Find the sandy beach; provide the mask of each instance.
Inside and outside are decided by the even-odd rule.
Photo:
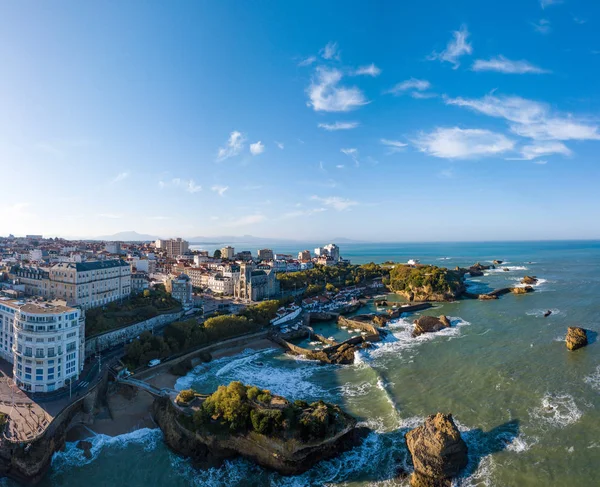
[[[92,424],[73,426],[67,436],[67,441],[78,441],[99,434],[114,436],[125,434],[143,428],[157,428],[151,414],[151,409],[154,399],[152,395],[147,392],[125,385],[112,385],[109,389],[106,400],[106,405],[95,412]],[[236,355],[247,349],[259,350],[278,347],[275,343],[267,339],[257,339],[238,346],[221,348],[211,352],[213,360]],[[143,378],[146,382],[158,388],[174,388],[176,382],[180,377],[172,373],[166,368],[158,371],[153,375]]]

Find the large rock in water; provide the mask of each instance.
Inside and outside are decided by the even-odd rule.
[[[535,285],[538,281],[538,279],[534,276],[527,276],[527,275],[523,277],[521,281],[522,284],[531,285]]]
[[[587,334],[585,329],[577,327],[569,327],[566,338],[566,345],[569,350],[576,350],[585,346],[588,344]]]
[[[405,436],[407,446],[411,455],[415,471],[411,478],[411,486],[416,487],[434,487],[450,485],[450,479],[455,476],[468,464],[468,449],[457,428],[453,421],[451,414],[438,413],[427,417],[424,424],[408,432]]]
[[[514,294],[525,294],[530,293],[534,291],[534,288],[531,286],[527,286],[529,285],[522,287],[517,287],[511,288],[511,292]]]
[[[437,332],[443,329],[451,326],[449,319],[443,315],[438,318],[431,316],[422,316],[414,321],[413,337],[416,337],[424,333],[428,333]]]
[[[92,447],[92,443],[88,441],[84,440],[82,440],[77,443],[76,447],[81,450],[82,450],[85,458],[87,459],[91,459],[92,457],[91,449]]]

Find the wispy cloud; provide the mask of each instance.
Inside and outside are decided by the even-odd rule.
[[[311,83],[307,90],[309,98],[308,106],[312,106],[315,111],[340,112],[344,112],[353,110],[368,103],[367,99],[358,87],[348,87],[340,86],[339,84],[343,76],[341,70],[318,67],[316,71]]]
[[[535,160],[532,162],[539,165],[543,165],[547,164],[548,161],[546,160]]]
[[[377,67],[374,63],[371,64],[366,66],[362,66],[358,68],[354,71],[354,75],[365,75],[373,77],[377,77],[381,72],[381,69]]]
[[[509,122],[510,130],[515,134],[537,140],[600,140],[599,126],[583,119],[579,119],[570,115],[563,115],[553,112],[547,104],[514,96],[502,96],[488,95],[480,99],[445,98],[446,104],[464,107],[489,116],[504,119]]]
[[[528,160],[533,160],[540,157],[558,154],[565,156],[570,156],[573,152],[561,142],[550,141],[548,142],[544,142],[536,143],[522,147],[520,151],[522,157],[519,159]]]
[[[211,191],[218,193],[219,196],[223,196],[224,194],[229,188],[228,186],[217,185],[213,185],[211,188]]]
[[[339,151],[346,155],[350,157],[354,162],[357,167],[360,165],[358,149],[354,148],[343,148]]]
[[[337,42],[329,42],[326,46],[319,51],[320,55],[327,60],[340,60],[340,53]]]
[[[537,22],[532,22],[531,24],[536,32],[543,34],[548,34],[551,30],[551,25],[549,20],[545,19],[541,19],[536,23]]]
[[[562,0],[540,0],[540,6],[544,9],[549,6],[554,5],[556,5],[562,3]]]
[[[298,210],[286,213],[281,216],[281,219],[288,219],[306,216],[310,216],[319,213],[327,211],[327,209],[323,207],[303,210]]]
[[[265,146],[263,145],[261,141],[257,141],[257,142],[250,145],[250,150],[251,154],[255,156],[258,155],[262,154],[265,150]]]
[[[174,178],[169,181],[159,181],[159,187],[162,189],[168,187],[172,187],[181,188],[190,193],[196,193],[201,191],[202,187],[196,184],[194,180],[192,179],[187,180],[179,178]]]
[[[243,149],[245,142],[245,138],[241,132],[237,131],[231,132],[227,142],[224,147],[219,148],[217,155],[217,161],[222,161],[228,158],[238,155]]]
[[[431,83],[429,81],[415,78],[411,78],[402,82],[398,83],[390,89],[384,92],[388,94],[400,95],[405,93],[409,91],[413,91],[422,92],[429,89],[431,87]]]
[[[473,71],[493,71],[508,74],[545,74],[550,73],[550,71],[539,67],[532,64],[527,61],[521,60],[518,61],[510,60],[501,55],[487,60],[479,59],[475,61],[472,67]]]
[[[573,16],[573,21],[578,24],[582,25],[588,22],[587,21],[587,20],[580,18],[576,16]]]
[[[387,147],[389,149],[387,154],[391,154],[403,151],[404,149],[408,144],[404,143],[400,141],[387,139],[382,138],[381,140],[380,138],[380,143]]]
[[[428,58],[430,60],[439,60],[443,62],[448,62],[453,64],[453,69],[457,69],[460,65],[459,58],[465,55],[471,54],[473,50],[472,46],[468,41],[469,33],[467,28],[464,24],[458,31],[454,31],[452,39],[448,43],[446,47],[442,52],[438,53],[434,51]]]
[[[482,129],[462,129],[458,127],[451,128],[438,128],[429,133],[422,133],[413,143],[423,153],[440,158],[455,159],[471,159],[498,155],[513,149],[516,143],[502,134]]]
[[[310,56],[300,61],[298,64],[299,67],[304,67],[309,66],[316,62],[317,59],[316,56]]]
[[[277,147],[281,150],[285,149],[284,148],[284,143],[282,142],[278,142],[276,141],[275,143]]]
[[[121,219],[123,216],[120,214],[105,213],[101,213],[97,215],[98,217],[110,219]]]
[[[345,198],[335,196],[325,197],[319,197],[314,195],[309,199],[320,202],[326,206],[330,207],[337,211],[344,211],[349,209],[354,206],[358,205],[359,202]]]
[[[319,123],[317,127],[330,131],[347,130],[356,128],[359,126],[359,122],[354,121],[352,122],[345,122],[323,123]]]
[[[130,174],[129,172],[122,172],[118,174],[111,180],[112,185],[113,184],[114,184],[124,180],[128,178]]]
[[[252,215],[247,215],[227,222],[222,225],[232,227],[252,225],[257,224],[266,220],[265,215],[261,214],[250,214]]]

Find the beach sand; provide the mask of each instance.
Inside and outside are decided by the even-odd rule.
[[[107,405],[96,411],[92,424],[74,426],[68,432],[67,441],[78,441],[99,434],[114,436],[125,434],[143,428],[158,428],[151,415],[151,409],[154,398],[147,392],[125,385],[112,385],[106,399]],[[266,339],[257,339],[235,347],[225,347],[211,352],[212,358],[217,359],[236,355],[247,349],[259,350],[279,347],[273,342]],[[167,368],[143,379],[157,388],[174,388],[176,380],[180,377],[171,373]]]

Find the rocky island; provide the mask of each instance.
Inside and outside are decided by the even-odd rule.
[[[466,290],[463,280],[463,274],[459,271],[454,271],[432,265],[419,265],[415,266],[403,265],[396,265],[390,272],[389,285],[390,290],[404,297],[410,301],[450,301],[459,298]]]
[[[264,390],[232,381],[228,386],[219,386],[218,390],[209,396],[198,395],[193,391],[181,391],[175,401],[167,397],[156,399],[153,408],[153,415],[164,434],[165,443],[175,451],[192,459],[196,465],[206,467],[221,465],[224,460],[242,456],[266,468],[274,470],[284,475],[296,475],[308,470],[318,462],[335,456],[359,444],[364,431],[356,427],[357,421],[337,406],[320,401],[309,403],[298,400],[293,402]]]

